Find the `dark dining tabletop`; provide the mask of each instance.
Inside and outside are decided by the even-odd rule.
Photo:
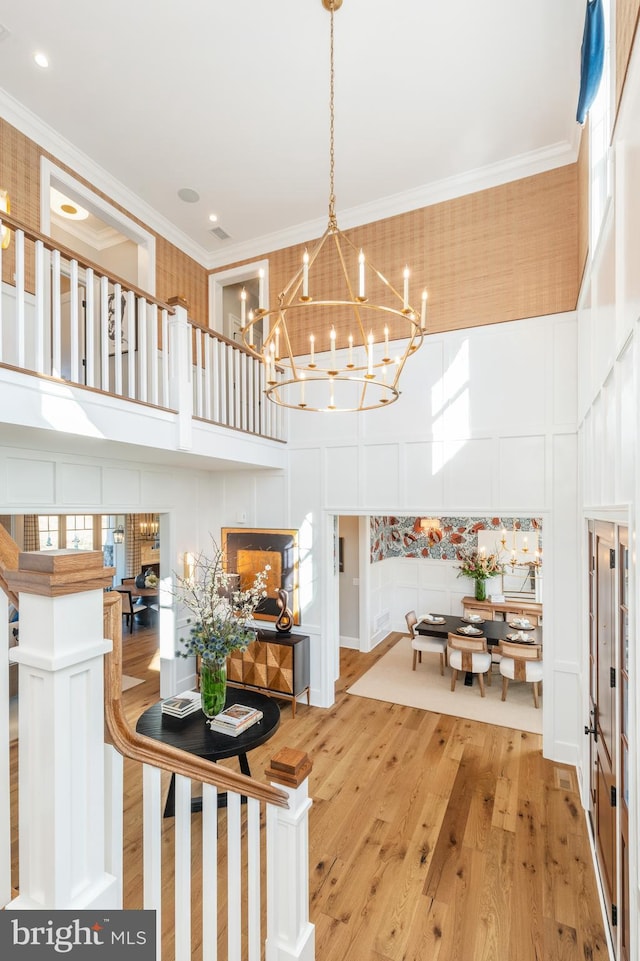
[[[443,618],[443,623],[435,623],[423,619],[418,622],[415,629],[419,634],[436,637],[445,637],[450,633],[459,633],[461,627],[473,626],[478,628],[483,633],[475,636],[482,636],[486,638],[488,647],[497,646],[501,640],[507,639],[506,635],[521,632],[526,636],[527,640],[521,643],[542,644],[542,627],[537,627],[527,630],[517,627],[513,627],[507,622],[488,619],[478,622],[472,622],[459,616],[447,615],[438,615],[437,612],[432,612],[434,616]]]

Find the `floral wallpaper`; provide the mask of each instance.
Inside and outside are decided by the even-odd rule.
[[[468,552],[477,550],[477,531],[482,530],[495,530],[499,532],[504,528],[510,531],[514,529],[523,531],[534,530],[541,536],[542,526],[541,519],[508,516],[500,517],[476,517],[440,516],[441,538],[434,541],[420,526],[421,516],[371,516],[370,521],[370,559],[372,563],[393,557],[421,557],[433,559],[458,560],[460,551]]]

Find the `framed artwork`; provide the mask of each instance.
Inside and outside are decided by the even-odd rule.
[[[120,299],[121,333],[121,348],[123,353],[131,349],[135,351],[136,347],[136,317],[130,318],[129,313],[127,298],[123,292]],[[108,330],[109,356],[115,355],[116,314],[116,306],[115,295],[113,292],[109,294],[107,303],[108,309],[107,318]]]
[[[293,624],[300,625],[298,579],[298,530],[222,528],[222,546],[227,566],[227,572],[238,574],[240,589],[247,589],[252,585],[256,574],[269,566],[266,585],[267,596],[257,609],[254,616],[259,620],[275,621],[280,612],[277,602],[277,591],[282,588],[288,592],[288,605],[293,615]]]

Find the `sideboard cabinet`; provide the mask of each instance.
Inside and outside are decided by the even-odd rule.
[[[525,616],[530,618],[534,624],[538,626],[542,624],[542,604],[537,602],[514,599],[507,599],[503,602],[492,602],[491,600],[479,601],[470,596],[465,596],[462,601],[465,617],[470,613],[478,613],[493,620],[501,620],[510,621],[514,616],[519,617]]]
[[[227,682],[231,685],[259,690],[264,693],[291,700],[292,714],[295,718],[296,698],[305,693],[309,705],[310,667],[310,639],[308,635],[282,634],[276,631],[262,629],[258,631],[256,640],[250,644],[246,651],[235,651],[227,658]]]

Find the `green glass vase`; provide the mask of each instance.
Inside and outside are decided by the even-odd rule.
[[[221,662],[209,660],[202,660],[200,667],[200,681],[201,707],[202,711],[207,718],[211,718],[217,714],[224,708],[226,697],[227,672],[226,661]]]
[[[482,578],[475,578],[475,599],[478,601],[485,601],[487,596],[486,591],[486,579]]]

